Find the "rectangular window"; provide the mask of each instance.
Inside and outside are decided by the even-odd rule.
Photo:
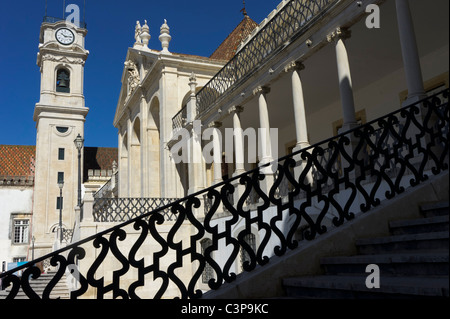
[[[13,243],[16,244],[24,244],[28,243],[29,224],[29,220],[14,220],[14,236]]]
[[[57,197],[56,209],[63,209],[63,197]]]
[[[64,183],[64,172],[58,172],[58,176],[57,183]]]
[[[65,149],[63,148],[59,148],[58,151],[58,160],[64,160],[65,158]]]

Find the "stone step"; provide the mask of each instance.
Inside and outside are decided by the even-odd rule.
[[[449,210],[449,201],[443,201],[441,202],[433,203],[429,203],[421,205],[420,209],[422,213],[425,217],[431,217],[438,216],[449,215],[450,211]]]
[[[442,232],[437,232],[416,234],[396,235],[384,237],[361,239],[356,240],[356,244],[359,254],[375,254],[393,252],[403,252],[413,250],[449,250],[449,231],[444,231]]]
[[[449,232],[449,215],[444,215],[442,216],[438,216],[413,220],[408,220],[394,221],[389,224],[392,235],[415,234],[431,232]]]
[[[366,267],[371,264],[378,265],[382,276],[400,276],[404,275],[409,276],[442,276],[449,275],[449,253],[444,251],[440,252],[435,252],[421,251],[423,252],[386,254],[372,255],[361,255],[346,257],[327,257],[320,260],[323,267],[325,268],[326,274],[335,275],[341,274],[350,275],[364,275],[366,272]]]
[[[283,282],[287,297],[300,298],[328,299],[339,298],[359,299],[372,298],[404,298],[449,297],[449,284],[448,277],[412,277],[380,277],[380,288],[369,289],[366,285],[367,276],[332,276],[315,276],[283,279]]]
[[[51,293],[50,295],[50,299],[70,299],[70,293],[66,292],[68,293],[57,292],[59,293]],[[30,299],[24,292],[20,291],[17,294],[14,299]],[[0,299],[5,299],[7,295],[7,293],[5,297],[4,297],[0,295]],[[40,293],[37,295],[41,297],[43,295]]]
[[[49,298],[52,299],[70,299],[70,292],[55,292],[51,293]],[[19,291],[15,297],[14,299],[31,299],[24,293],[25,292]],[[9,294],[9,292],[3,292],[1,293],[0,294],[0,300],[5,299],[6,299]],[[42,293],[37,293],[40,299],[42,297]]]
[[[392,221],[389,225],[391,236],[355,240],[358,254],[354,256],[342,256],[321,258],[320,262],[325,271],[324,275],[300,277],[284,279],[283,284],[288,298],[312,298],[317,299],[324,298],[328,299],[345,298],[357,299],[370,298],[449,298],[449,206],[447,202],[431,203],[420,206],[424,218],[413,220]],[[366,280],[371,273],[366,273],[367,265],[376,264],[380,270],[380,289],[370,289],[366,287]]]
[[[47,273],[41,274],[39,278],[35,279],[30,279],[30,285],[33,290],[38,296],[42,296],[43,292],[50,282],[54,277],[56,273],[51,272]],[[66,284],[66,278],[64,274],[58,282],[53,288],[50,294],[50,298],[53,299],[61,298],[62,299],[70,299],[70,292]],[[21,288],[14,299],[29,299],[29,297],[24,293]],[[0,299],[5,299],[12,288],[8,288],[4,291],[0,292]]]
[[[50,282],[50,279],[49,281],[39,280],[41,281],[35,280],[30,280],[30,285],[34,288],[36,288],[47,287]],[[67,289],[67,285],[65,280],[63,277],[57,284],[56,282],[55,288],[62,288]]]

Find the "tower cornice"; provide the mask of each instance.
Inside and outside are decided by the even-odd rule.
[[[44,117],[49,118],[53,118],[68,119],[69,117],[72,119],[77,119],[85,121],[85,119],[90,109],[86,107],[77,107],[69,106],[71,107],[60,106],[48,105],[37,103],[34,111],[33,118],[36,123],[40,118]]]

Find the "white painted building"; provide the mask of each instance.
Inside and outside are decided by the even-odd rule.
[[[32,215],[33,204],[34,168],[34,147],[10,146],[0,145],[0,206],[0,266],[1,271],[5,271],[14,267],[15,263],[27,261],[31,255],[29,248],[31,241]],[[12,156],[17,160],[13,163],[8,163],[8,159]]]

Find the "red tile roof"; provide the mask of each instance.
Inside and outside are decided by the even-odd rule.
[[[245,15],[243,20],[240,23],[230,34],[215,51],[209,58],[220,60],[224,60],[228,61],[233,58],[236,53],[237,49],[239,45],[258,25],[256,22],[246,15]]]
[[[91,147],[84,147],[84,179],[86,180],[88,176],[88,170],[112,170],[112,165],[114,161],[118,164],[118,148]]]
[[[34,176],[35,159],[36,147],[34,146],[10,145],[0,145],[0,176],[9,177],[19,176],[22,177]]]
[[[0,145],[0,176],[7,177],[23,177],[34,176],[36,146],[10,145]],[[84,165],[85,177],[89,169],[104,170],[112,170],[112,164],[114,160],[118,164],[118,148],[113,148],[89,147],[84,147]]]

